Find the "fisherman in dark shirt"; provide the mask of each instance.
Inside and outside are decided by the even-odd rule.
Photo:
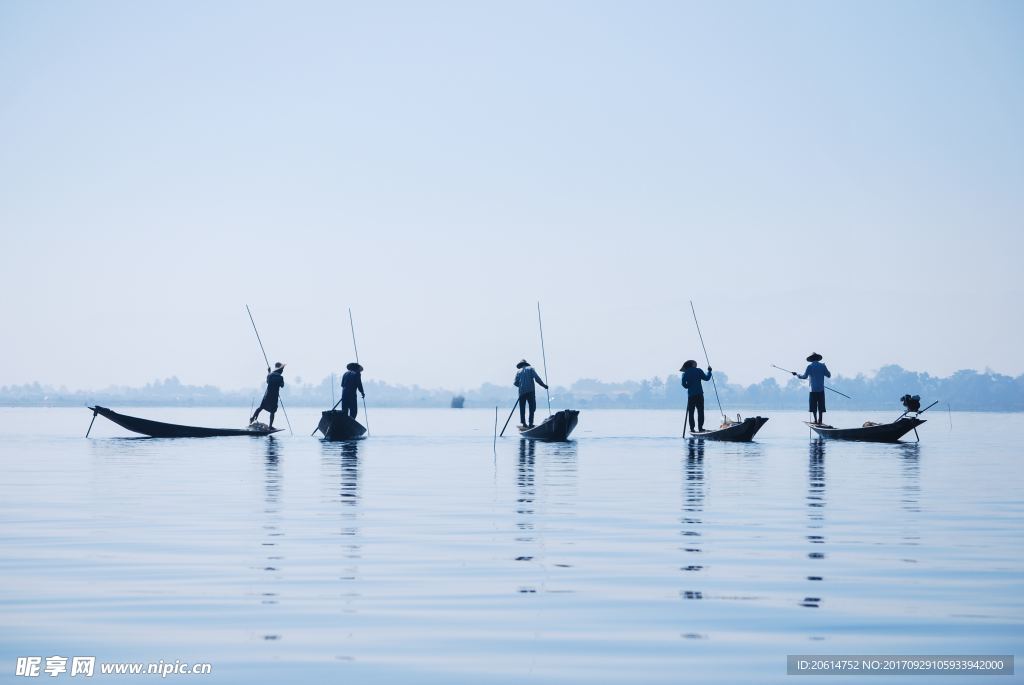
[[[809,379],[810,388],[809,399],[809,410],[813,418],[813,423],[821,425],[823,421],[823,415],[826,411],[825,402],[825,377],[831,378],[831,374],[827,366],[821,362],[823,356],[815,352],[806,358],[809,364],[803,374],[791,373],[799,379]]]
[[[705,416],[704,409],[704,398],[702,382],[711,380],[712,367],[708,366],[706,375],[697,365],[695,360],[687,360],[680,370],[682,374],[681,382],[683,387],[687,389],[688,396],[686,413],[691,432],[703,432]],[[696,409],[698,428],[695,428],[694,413]]]
[[[356,395],[357,390],[364,399],[365,395],[362,383],[361,376],[363,368],[359,363],[354,362],[348,364],[346,373],[342,376],[341,383],[342,392],[341,401],[341,412],[355,419],[358,412],[358,403]]]
[[[534,424],[534,418],[536,407],[536,398],[535,383],[547,389],[548,387],[526,360],[522,359],[516,366],[518,370],[513,384],[519,389],[519,408],[521,420],[521,428],[532,428]],[[529,424],[526,420],[526,408],[528,404],[529,410]]]
[[[268,366],[267,389],[259,407],[256,410],[250,420],[250,424],[255,423],[261,411],[265,410],[269,412],[269,427],[273,427],[274,418],[278,407],[280,390],[284,387],[283,372],[285,364],[280,362],[276,362],[273,372]]]

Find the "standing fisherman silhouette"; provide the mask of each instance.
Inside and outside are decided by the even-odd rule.
[[[824,379],[832,376],[826,365],[821,363],[823,356],[815,352],[805,359],[810,363],[803,374],[791,373],[799,379],[809,379],[810,383],[809,404],[809,411],[812,415],[814,424],[821,425],[823,421],[823,416],[826,411],[825,402],[825,386]]]
[[[361,374],[363,367],[358,362],[348,363],[346,373],[342,375],[341,386],[342,390],[341,405],[341,411],[353,419],[356,418],[358,411],[358,404],[356,394],[357,390],[365,400],[365,392],[362,385]]]
[[[711,380],[712,367],[708,365],[706,373],[697,367],[696,360],[687,360],[680,370],[682,374],[681,383],[688,393],[686,414],[691,432],[704,432],[704,396],[702,382]],[[696,409],[698,428],[695,428],[694,413]]]
[[[278,408],[280,391],[284,386],[283,371],[286,364],[276,361],[273,372],[268,366],[268,375],[266,381],[267,385],[267,389],[260,405],[250,419],[250,424],[255,424],[261,411],[265,410],[269,412],[269,425],[272,429],[276,412]]]
[[[519,388],[519,407],[521,422],[521,429],[534,428],[534,418],[536,407],[536,400],[535,383],[546,389],[549,388],[528,362],[524,358],[516,366],[518,370],[513,384]],[[526,405],[529,405],[529,424],[526,420]]]

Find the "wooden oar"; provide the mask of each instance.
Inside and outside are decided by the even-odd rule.
[[[848,399],[852,399],[853,398],[829,386],[825,385],[825,388],[831,391]],[[799,375],[796,372],[785,369],[774,364],[771,364],[772,367],[790,374],[795,376]]]
[[[506,430],[509,423],[516,409],[519,404],[519,399],[518,397],[512,408],[504,426],[503,426],[502,430],[499,435],[499,437],[503,437],[504,431]]]

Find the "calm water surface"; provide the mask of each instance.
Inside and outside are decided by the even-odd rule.
[[[13,680],[15,656],[95,655],[99,661],[211,662],[210,683],[270,683],[328,678],[335,682],[414,683],[585,683],[786,682],[786,653],[1019,654],[1024,643],[1024,473],[1019,446],[1024,416],[932,412],[918,444],[884,445],[810,441],[800,413],[775,412],[756,443],[686,446],[677,412],[584,411],[573,444],[535,444],[510,437],[492,443],[493,410],[371,410],[371,439],[332,445],[308,437],[319,415],[315,409],[291,409],[295,437],[141,440],[99,417],[89,441],[83,438],[91,414],[83,409],[0,409],[0,479],[0,679]],[[183,423],[232,426],[244,423],[248,409],[119,408],[126,413]],[[829,413],[830,422],[844,426],[899,414]]]

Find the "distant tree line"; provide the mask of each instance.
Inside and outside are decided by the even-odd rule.
[[[1024,411],[1024,375],[1013,377],[988,371],[960,370],[944,379],[889,364],[872,376],[834,377],[829,384],[853,398],[849,400],[829,393],[830,409],[900,409],[899,397],[907,393],[920,395],[924,406],[937,399],[957,410],[998,411]],[[33,384],[0,386],[0,406],[80,406],[94,403],[116,406],[248,406],[262,397],[263,387],[229,391],[209,385],[185,385],[174,377],[137,387],[112,386],[102,390],[73,390]],[[584,378],[567,387],[559,386],[552,389],[552,404],[561,407],[590,408],[652,408],[679,409],[686,405],[679,374],[637,381],[607,382]],[[515,388],[486,383],[474,390],[456,390],[399,385],[369,379],[364,383],[371,406],[390,407],[449,407],[453,395],[465,396],[465,407],[511,406],[515,399]],[[725,410],[800,409],[806,407],[806,383],[780,373],[781,383],[774,376],[748,386],[730,383],[726,374],[716,369],[715,378]],[[313,385],[297,379],[289,383],[282,397],[293,406],[326,406],[338,397],[330,376]],[[709,408],[715,404],[711,383],[704,384]]]
[[[904,394],[921,395],[923,407],[935,400],[959,410],[982,411],[1024,411],[1024,375],[1012,377],[988,371],[962,370],[944,378],[906,370],[897,365],[887,365],[873,375],[859,374],[853,377],[835,376],[827,384],[847,395],[851,400],[827,391],[829,407],[836,409],[901,409],[900,399]],[[567,389],[557,388],[559,405],[600,408],[684,408],[686,402],[678,373],[666,377],[620,383],[608,383],[584,378]],[[716,370],[715,379],[722,404],[727,409],[805,409],[807,405],[807,382],[779,373],[782,382],[772,376],[750,386],[730,383],[726,374]],[[714,390],[711,383],[704,383],[707,407],[715,406]],[[467,406],[475,399],[472,393],[467,393]]]

